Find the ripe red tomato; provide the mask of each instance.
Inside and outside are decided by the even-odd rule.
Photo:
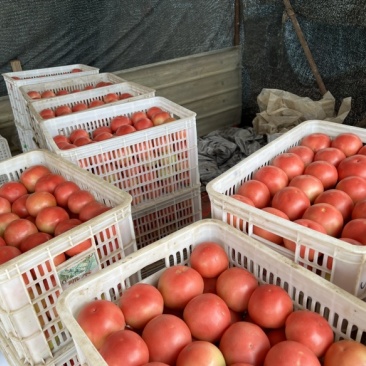
[[[227,365],[231,365],[237,363],[247,363],[251,365],[258,366],[262,365],[265,358],[270,348],[270,343],[268,338],[264,331],[256,324],[244,321],[240,321],[232,324],[229,326],[222,336],[219,343],[219,348],[223,354]]]
[[[307,146],[297,145],[288,149],[287,152],[296,154],[303,160],[305,167],[313,161],[314,155],[315,154],[313,150]]]
[[[204,283],[202,276],[195,269],[188,266],[180,265],[175,265],[165,269],[159,278],[157,287],[163,297],[165,306],[174,309],[183,309],[192,298],[203,293]]]
[[[148,347],[150,356],[149,360],[162,362],[170,365],[174,365],[181,350],[188,344],[192,342],[192,335],[187,325],[183,320],[176,316],[171,314],[161,314],[150,320],[143,329],[142,336]]]
[[[0,197],[0,214],[10,212],[12,211],[12,205],[9,201],[9,200],[3,197]]]
[[[313,352],[309,348],[298,342],[287,340],[286,341],[280,342],[272,347],[267,354],[263,366],[291,366],[295,365],[308,366],[322,366],[319,360]]]
[[[337,167],[342,160],[346,158],[346,156],[343,151],[337,148],[333,147],[329,147],[320,150],[315,153],[313,161],[322,161],[320,160],[326,161]]]
[[[236,194],[244,196],[250,199],[254,204],[256,208],[261,208],[265,207],[269,205],[271,196],[268,187],[262,182],[254,179],[250,179],[241,184],[238,188]]]
[[[312,133],[305,136],[300,140],[300,145],[310,147],[315,153],[319,150],[323,148],[327,148],[327,147],[331,146],[331,140],[330,136],[324,133]]]
[[[342,179],[337,183],[336,188],[343,191],[349,195],[355,204],[359,201],[365,199],[366,199],[366,179],[359,176],[349,176]]]
[[[19,248],[7,245],[3,245],[5,246],[0,246],[0,264],[3,264],[14,258],[18,256],[23,253],[19,250]]]
[[[30,193],[25,203],[25,206],[27,211],[31,216],[36,217],[37,215],[41,210],[42,209],[46,207],[54,207],[58,204],[57,203],[55,196],[51,193],[47,191],[36,191],[38,192]]]
[[[357,154],[366,155],[366,145],[363,145],[357,153]]]
[[[53,235],[56,225],[61,221],[69,219],[69,215],[65,209],[59,206],[52,207],[46,207],[40,210],[35,219],[35,223],[39,231],[42,231]]]
[[[0,214],[0,236],[3,237],[4,232],[9,223],[17,219],[19,219],[19,216],[14,213],[10,212],[8,212]]]
[[[0,197],[2,197],[6,199],[11,203],[12,203],[17,199],[22,196],[28,193],[27,189],[23,184],[23,183],[16,181],[11,181],[9,182],[3,183],[0,187]]]
[[[237,312],[243,312],[247,310],[249,299],[253,291],[258,285],[258,281],[254,275],[246,269],[238,267],[231,267],[222,272],[217,279],[216,284],[216,293],[223,299],[230,309]]]
[[[67,203],[67,207],[70,211],[71,212],[75,214],[79,214],[83,206],[93,201],[95,201],[95,197],[92,193],[88,191],[83,189],[80,189],[75,191],[70,194]]]
[[[285,341],[286,339],[285,327],[280,327],[282,328],[271,329],[266,332],[268,338],[270,342],[271,347],[278,343],[282,341]]]
[[[295,177],[289,182],[289,186],[291,186],[296,187],[300,189],[306,194],[310,201],[310,203],[313,203],[316,198],[322,193],[324,192],[324,190],[323,183],[316,177],[312,175],[306,174],[302,174]]]
[[[126,324],[135,329],[142,329],[147,323],[150,320],[154,317],[163,313],[164,307],[164,301],[162,295],[156,287],[152,285],[144,283],[137,283],[126,289],[122,294],[119,300],[118,304],[125,316]]]
[[[65,181],[66,180],[62,175],[54,173],[50,173],[39,178],[36,183],[34,187],[34,192],[41,191],[46,191],[53,194],[55,189],[57,185]]]
[[[301,218],[306,209],[311,205],[310,200],[302,190],[296,187],[287,186],[279,191],[275,194],[272,200],[272,207],[273,207],[285,213],[291,221]]]
[[[291,298],[285,290],[279,286],[272,284],[264,284],[257,287],[253,292],[249,300],[248,307],[248,313],[250,317],[255,323],[264,328],[279,328],[285,325],[286,318],[293,310],[293,303]]]
[[[360,218],[358,219],[354,219],[345,224],[341,234],[341,237],[354,239],[355,240],[363,244],[364,245],[366,245],[366,219],[364,218]]]
[[[312,175],[318,178],[322,183],[325,190],[333,188],[337,184],[338,178],[338,172],[336,167],[332,164],[326,161],[320,160],[318,161],[314,161],[307,166],[304,171],[304,174]]]
[[[175,366],[186,366],[199,365],[222,366],[226,366],[225,360],[223,355],[221,351],[213,343],[205,341],[193,341],[184,347],[180,352],[177,359]]]
[[[58,205],[62,207],[67,207],[67,202],[70,195],[74,192],[80,190],[80,187],[75,182],[67,180],[68,181],[63,182],[58,185],[57,186],[54,191],[54,194],[57,204]]]
[[[228,256],[223,247],[219,243],[211,241],[206,241],[198,244],[193,248],[190,259],[190,266],[200,273],[202,277],[209,278],[217,277],[220,273],[227,269],[229,265],[229,261]]]
[[[197,295],[188,302],[183,311],[183,319],[188,326],[193,337],[198,340],[202,340],[212,342],[218,341],[225,330],[231,323],[231,313],[225,301],[215,294],[209,293],[203,293],[205,294]]]
[[[331,141],[331,146],[337,148],[342,151],[345,155],[346,157],[357,154],[357,153],[363,145],[363,143],[360,137],[354,133],[348,133],[350,132],[346,133],[342,133],[333,138],[332,143]]]
[[[366,218],[366,199],[362,199],[364,200],[359,200],[354,206],[351,214],[351,218],[353,219],[362,218]]]
[[[24,184],[24,186],[28,189],[26,190],[30,193],[34,192],[35,185],[39,178],[43,176],[51,173],[51,170],[47,167],[43,165],[34,165],[25,169],[21,174],[19,178],[19,181]]]
[[[0,246],[5,246],[6,244],[5,240],[0,236]]]
[[[100,353],[108,365],[109,366],[120,366],[123,359],[123,366],[139,366],[149,361],[149,351],[147,345],[139,334],[131,330],[125,329],[121,330],[118,330],[107,337],[99,350]]]
[[[85,222],[107,211],[111,209],[111,207],[109,207],[104,204],[99,202],[95,200],[88,203],[82,207],[80,211],[78,216],[81,221]]]
[[[30,194],[27,193],[27,194],[21,196],[14,201],[11,206],[11,212],[15,213],[16,214],[21,218],[25,218],[30,215],[29,214],[26,207],[26,201]]]
[[[325,355],[323,366],[361,366],[366,364],[366,346],[357,342],[353,340],[340,340],[333,343],[328,349]]]
[[[114,332],[125,328],[125,321],[124,316],[120,308],[114,303],[108,300],[92,300],[82,306],[76,317],[77,322],[86,334],[94,346],[98,349],[102,346],[107,336]]]
[[[337,208],[327,203],[317,203],[307,208],[303,215],[302,219],[309,219],[319,223],[324,227],[328,235],[334,237],[338,237],[341,233],[344,223],[343,215]]]
[[[260,181],[265,184],[268,188],[270,192],[271,196],[272,196],[279,190],[284,187],[288,185],[288,177],[286,173],[280,168],[276,166],[272,165],[268,165],[260,168],[253,174],[253,179]]]
[[[361,154],[357,154],[348,157],[341,161],[337,167],[338,171],[339,180],[341,180],[346,177],[353,176],[357,176],[361,177],[366,178],[366,155]]]
[[[307,310],[296,310],[287,317],[285,327],[285,332],[287,340],[296,341],[306,346],[315,353],[315,355],[319,358],[324,356],[326,351],[333,342],[334,338],[333,330],[325,318],[324,318],[319,314],[315,312]]]
[[[37,232],[35,233],[30,235],[24,238],[20,243],[19,248],[21,252],[25,252],[32,249],[37,246],[53,238],[54,237],[50,234],[42,232]]]
[[[272,159],[271,164],[280,168],[287,174],[289,181],[294,177],[303,173],[304,171],[305,165],[302,159],[297,154],[293,153],[287,153],[282,153],[276,156]]]
[[[20,218],[10,222],[6,227],[3,234],[3,237],[8,246],[13,246],[18,247],[23,239],[28,236],[34,233],[38,232],[37,226],[29,220]]]
[[[72,131],[69,136],[69,140],[72,145],[76,139],[82,137],[90,138],[89,133],[84,129],[79,128]]]

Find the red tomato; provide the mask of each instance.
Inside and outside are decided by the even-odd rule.
[[[227,213],[227,223],[228,223],[236,228],[240,229],[242,231],[247,231],[247,228],[245,224],[244,220],[230,213]],[[230,197],[249,205],[253,207],[255,207],[253,201],[249,198],[241,195],[235,194],[230,196]]]
[[[231,323],[231,313],[225,301],[215,294],[209,293],[205,293],[196,296],[189,301],[185,307],[183,313],[183,319],[188,326],[193,337],[198,340],[202,340],[212,342],[218,341],[225,330]]]
[[[293,153],[287,153],[282,153],[278,155],[273,158],[271,164],[280,168],[287,174],[289,181],[294,177],[303,173],[304,171],[305,165],[302,159],[297,154]]]
[[[46,191],[53,194],[54,191],[57,185],[65,181],[65,179],[62,175],[54,173],[50,173],[52,174],[45,175],[39,178],[36,183],[34,188],[35,192],[40,191]]]
[[[108,365],[109,366],[120,366],[123,359],[123,366],[140,366],[144,363],[148,362],[149,358],[149,351],[146,344],[140,335],[131,330],[125,329],[121,330],[118,330],[107,337],[99,350],[100,353]]]
[[[366,179],[359,176],[349,176],[342,179],[337,183],[336,188],[343,191],[349,195],[355,204],[359,201],[366,199]]]
[[[231,267],[222,272],[217,279],[216,284],[216,292],[226,303],[231,310],[238,312],[243,312],[247,310],[249,299],[254,289],[258,286],[258,282],[255,276],[246,269],[238,267]]]
[[[362,218],[366,218],[366,199],[362,199],[364,200],[359,200],[354,206],[351,214],[351,218],[353,219]]]
[[[75,214],[79,214],[83,206],[93,201],[95,201],[95,197],[92,193],[88,191],[83,189],[79,189],[74,192],[72,192],[69,196],[67,203],[67,207],[70,211],[71,212]]]
[[[314,151],[310,148],[307,146],[297,145],[292,147],[287,150],[288,153],[294,153],[296,154],[303,160],[305,167],[313,161],[314,155]]]
[[[0,236],[0,246],[5,246],[6,244],[5,240]]]
[[[18,256],[23,253],[19,250],[19,248],[7,245],[3,245],[5,246],[0,246],[0,264],[3,264],[12,259]]]
[[[286,339],[285,327],[280,327],[282,328],[271,329],[266,332],[268,338],[270,342],[271,347],[278,343],[282,341],[285,341]]]
[[[187,345],[181,350],[179,354],[175,365],[178,366],[206,365],[215,366],[226,366],[225,360],[223,355],[219,348],[214,345],[213,343],[205,341],[193,341]]]
[[[286,318],[293,310],[293,303],[291,298],[285,290],[279,286],[272,284],[264,284],[257,287],[253,292],[249,300],[248,307],[248,313],[250,317],[255,323],[264,328],[279,328],[285,325]]]
[[[107,336],[112,333],[125,328],[125,321],[124,316],[120,308],[112,302],[107,300],[92,300],[82,306],[76,317],[77,322],[86,334],[94,346],[98,349],[102,346]]]
[[[162,362],[149,362],[147,363],[146,363],[143,365],[141,366],[171,366],[167,364]]]
[[[340,340],[333,343],[328,349],[325,355],[323,366],[362,366],[366,364],[366,346],[355,341],[351,340]]]
[[[23,239],[20,243],[19,248],[21,252],[25,252],[32,249],[37,246],[53,238],[54,237],[50,234],[42,232],[37,232],[35,233],[30,235]]]
[[[302,174],[295,177],[289,182],[289,186],[291,186],[296,187],[300,189],[306,194],[310,201],[310,203],[313,203],[316,198],[322,193],[324,192],[324,190],[323,183],[316,177],[312,175],[306,174]]]
[[[324,356],[326,351],[333,342],[334,338],[333,330],[325,318],[324,318],[319,314],[315,312],[307,310],[296,310],[287,317],[285,327],[285,331],[287,340],[296,341],[306,346],[315,353],[315,355],[319,358]]]
[[[3,234],[3,237],[8,246],[13,246],[18,247],[23,239],[28,236],[34,233],[38,232],[37,226],[29,220],[25,219],[20,219],[20,218],[10,222],[6,227]]]
[[[55,226],[60,222],[64,220],[69,219],[69,215],[66,210],[59,206],[52,207],[46,207],[40,210],[36,217],[35,223],[39,231],[42,231],[50,234],[54,234]]]
[[[113,118],[112,117],[110,124],[111,132],[114,133],[117,131],[120,126],[131,125],[132,125],[132,123],[131,119],[127,116],[117,116]]]
[[[283,244],[283,240],[282,236],[273,233],[258,226],[253,226],[253,234],[278,245],[282,245]],[[273,207],[266,207],[261,210],[282,218],[289,221],[289,217],[283,212]]]
[[[254,366],[261,366],[270,348],[270,343],[267,336],[263,330],[256,324],[244,321],[240,321],[232,324],[227,329],[222,336],[219,343],[219,348],[223,354],[227,365],[231,365],[237,363],[247,363]]]
[[[331,139],[329,135],[322,133],[311,133],[310,135],[304,136],[300,142],[300,145],[309,147],[310,148],[316,153],[318,150],[331,146]]]
[[[318,178],[322,183],[325,190],[333,188],[337,184],[338,178],[338,172],[336,167],[327,161],[320,160],[318,161],[314,161],[307,166],[304,171],[304,174],[312,175]]]
[[[310,206],[310,200],[302,190],[296,187],[287,186],[279,191],[275,194],[272,200],[272,207],[273,207],[285,213],[291,221],[301,218],[306,209]]]
[[[357,154],[357,153],[363,145],[363,143],[360,137],[354,133],[348,133],[350,132],[346,133],[342,133],[333,138],[332,143],[331,141],[331,146],[337,148],[342,151],[345,155],[346,157]]]
[[[11,212],[12,210],[12,205],[9,201],[9,200],[3,197],[0,197],[0,214],[5,213]]]
[[[108,126],[102,126],[95,128],[92,132],[92,138],[94,139],[101,133],[106,132],[110,134],[112,133],[112,131],[110,127]]]
[[[70,195],[74,192],[80,190],[80,187],[75,182],[67,180],[67,181],[61,183],[55,188],[54,193],[55,198],[58,205],[62,207],[67,207],[67,202]]]
[[[76,139],[81,137],[85,137],[90,138],[89,133],[84,129],[83,129],[79,128],[81,129],[76,129],[71,132],[69,136],[69,140],[72,145]]]
[[[149,361],[157,361],[166,363],[170,365],[174,365],[181,350],[188,344],[192,342],[192,335],[186,323],[177,316],[169,314],[161,314],[150,320],[143,329],[142,336],[148,347],[150,356]]]
[[[54,207],[58,204],[57,203],[55,196],[51,193],[47,191],[36,191],[38,192],[30,193],[25,203],[25,206],[27,211],[31,216],[36,217],[37,215],[41,210],[42,209],[46,207]]]
[[[296,365],[307,366],[321,366],[320,362],[316,356],[309,348],[298,342],[287,340],[286,341],[280,342],[272,347],[267,354],[263,366],[292,366]]]
[[[364,245],[366,245],[366,220],[365,218],[362,218],[358,219],[354,219],[348,222],[344,227],[341,234],[341,237],[353,239],[363,244]]]
[[[26,190],[30,193],[34,192],[35,185],[39,178],[40,178],[45,175],[50,174],[51,172],[49,168],[43,165],[34,165],[25,169],[21,174],[19,178],[19,181],[24,184],[24,186],[28,189]]]
[[[220,273],[227,269],[229,265],[229,261],[228,256],[223,247],[218,243],[211,241],[206,241],[198,244],[193,248],[190,259],[190,266],[200,273],[202,277],[209,278],[217,277]]]
[[[360,148],[360,149],[357,153],[357,154],[366,155],[366,145],[365,145]]]
[[[342,214],[345,223],[351,218],[352,212],[354,208],[354,204],[352,198],[345,192],[341,190],[337,189],[329,189],[320,194],[314,201],[315,204],[320,203],[327,203],[337,208]]]
[[[28,193],[27,188],[25,187],[23,183],[15,181],[11,181],[5,183],[0,186],[0,197],[2,197],[6,199],[11,203],[12,203],[17,199],[22,196]]]
[[[21,218],[25,218],[30,215],[29,214],[26,207],[26,201],[30,194],[27,193],[27,194],[21,196],[14,201],[11,206],[11,211],[16,214]]]
[[[239,186],[237,190],[236,194],[244,196],[250,199],[254,204],[258,208],[262,208],[268,206],[271,198],[270,192],[267,186],[263,182],[256,180],[252,179],[246,181]]]
[[[204,283],[202,276],[193,268],[182,265],[175,265],[165,269],[159,278],[157,287],[163,297],[165,306],[166,306],[172,309],[183,309],[192,298],[203,293]]]
[[[326,161],[337,167],[342,160],[346,158],[346,156],[343,151],[337,148],[333,147],[329,147],[317,151],[314,156],[314,161],[322,161],[320,160]]]
[[[111,209],[111,207],[106,206],[106,205],[95,200],[88,203],[82,207],[80,211],[78,216],[81,221],[85,222],[107,211]]]
[[[93,139],[93,141],[97,142],[102,141],[109,139],[113,137],[113,134],[109,132],[99,132]]]
[[[126,324],[135,329],[142,329],[147,323],[150,320],[154,317],[163,313],[164,305],[164,301],[162,296],[158,289],[152,285],[144,283],[137,283],[126,289],[122,294],[119,300],[118,304],[125,316]]]
[[[366,178],[366,155],[361,154],[357,154],[348,157],[341,161],[339,165],[338,166],[338,172],[339,180],[341,180],[346,177],[353,176],[357,176],[361,177]]]
[[[11,212],[8,212],[0,214],[0,236],[3,237],[4,232],[9,223],[15,220],[19,219],[19,216],[14,213]]]
[[[276,166],[272,165],[268,165],[260,168],[253,174],[253,179],[260,181],[265,184],[268,188],[270,192],[271,196],[272,196],[279,190],[284,187],[288,185],[288,177],[284,170]]]

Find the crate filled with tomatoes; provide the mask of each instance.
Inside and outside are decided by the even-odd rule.
[[[61,320],[56,309],[57,299],[65,289],[81,279],[101,270],[131,254],[137,249],[131,214],[131,206],[132,196],[47,150],[36,150],[15,156],[0,163],[0,215],[0,332],[6,341],[6,347],[0,342],[1,352],[11,361],[14,357],[18,360],[13,366],[22,364],[69,365],[73,364],[76,351],[73,345],[70,334]]]
[[[365,147],[366,133],[365,129],[319,120],[313,120],[304,122],[279,137],[210,182],[206,188],[210,199],[212,217],[229,223],[238,229],[265,243],[270,247],[360,298],[366,298],[366,268],[365,264],[366,250],[366,163]]]
[[[79,282],[65,291],[60,297],[57,308],[61,317],[72,334],[80,362],[84,365],[114,365],[122,358],[125,365],[143,365],[155,362],[160,365],[192,366],[200,361],[202,365],[270,365],[293,366],[306,361],[307,365],[339,366],[345,358],[354,365],[366,358],[365,335],[366,331],[364,302],[271,249],[262,243],[219,220],[205,219],[184,228],[134,253],[127,259]]]

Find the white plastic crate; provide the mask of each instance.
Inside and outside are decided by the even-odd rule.
[[[71,336],[60,319],[55,306],[59,295],[69,286],[80,279],[92,273],[97,272],[137,250],[131,214],[131,196],[84,170],[48,151],[39,150],[21,154],[0,163],[0,178],[10,181],[17,181],[22,171],[29,166],[40,164],[47,166],[52,172],[60,174],[93,194],[96,200],[112,208],[96,217],[1,265],[0,266],[0,332],[7,340],[7,347],[0,351],[6,356],[11,351],[11,355],[16,355],[17,361],[15,365],[25,364],[34,365],[72,365],[71,361],[65,360],[65,355],[72,344]],[[56,267],[53,263],[54,257],[90,238],[93,245],[88,250],[68,259]],[[51,263],[51,269],[46,267],[46,263]],[[32,278],[32,273],[39,274]]]
[[[300,124],[257,151],[218,177],[209,182],[206,188],[211,204],[211,217],[229,223],[238,228],[242,227],[248,234],[265,243],[274,250],[303,265],[334,283],[357,297],[362,298],[366,297],[366,247],[353,245],[332,237],[304,227],[238,201],[228,196],[235,193],[242,183],[252,178],[253,174],[261,167],[267,165],[277,155],[298,144],[303,137],[311,133],[325,133],[332,137],[344,132],[354,132],[366,143],[366,130],[361,128],[318,120],[311,120]],[[288,239],[296,243],[295,253],[282,246],[272,243],[253,234],[253,226],[257,226]],[[333,258],[333,265],[331,271],[327,266],[328,258]],[[305,254],[300,256],[300,247],[305,248]],[[315,253],[312,260],[308,253]]]
[[[192,250],[196,245],[204,241],[216,241],[224,247],[229,257],[230,265],[245,268],[255,275],[260,284],[269,283],[278,285],[285,289],[293,300],[295,309],[307,309],[317,312],[327,319],[334,331],[336,340],[341,339],[354,339],[359,342],[364,342],[366,333],[366,308],[362,301],[326,281],[281,255],[269,249],[261,243],[221,221],[206,219],[184,228],[149,246],[138,251],[119,263],[110,267],[95,275],[91,276],[68,289],[60,296],[57,308],[61,318],[67,326],[73,337],[80,361],[83,365],[96,366],[106,365],[104,360],[77,323],[76,317],[81,307],[90,301],[101,298],[117,302],[123,291],[142,278],[145,283],[156,284],[161,271],[168,267],[178,264],[187,264]],[[143,273],[155,267],[155,271],[148,278]]]
[[[40,124],[42,134],[49,150],[112,183],[121,189],[131,194],[133,198],[132,206],[141,208],[178,193],[184,189],[197,186],[200,182],[198,164],[197,135],[195,113],[162,97],[153,97],[122,104],[118,104],[76,114],[77,118],[70,116],[63,116],[50,120],[46,120]],[[144,111],[153,106],[157,106],[167,111],[178,120],[125,135],[67,150],[59,149],[52,138],[59,134],[69,135],[74,129],[83,128],[90,132],[99,126],[108,126],[112,118],[121,115],[131,116],[135,111]]]
[[[46,143],[39,124],[42,124],[46,121],[50,124],[59,125],[59,119],[62,117],[56,117],[48,120],[44,120],[39,113],[44,109],[49,108],[53,110],[60,106],[67,105],[72,108],[75,104],[84,103],[87,105],[94,100],[101,100],[102,102],[104,96],[110,93],[115,93],[119,96],[125,93],[129,93],[133,95],[133,97],[120,100],[119,101],[92,108],[79,112],[75,112],[69,115],[68,114],[69,120],[78,121],[80,113],[84,113],[87,111],[92,111],[114,105],[121,104],[141,99],[149,98],[155,96],[155,90],[136,83],[126,81],[124,82],[100,88],[91,89],[56,97],[44,99],[36,100],[28,103],[27,106],[30,125],[34,132],[34,135],[37,142],[41,147],[46,147]]]
[[[77,77],[85,75],[92,75],[100,73],[98,68],[97,68],[82,64],[75,64],[71,65],[68,65],[56,67],[45,68],[5,73],[2,74],[5,81],[11,105],[16,123],[20,124],[23,128],[28,129],[30,128],[27,120],[25,120],[21,112],[24,104],[24,99],[19,89],[21,86],[64,79]],[[83,71],[77,72],[70,72],[74,69],[80,69]]]
[[[28,152],[34,150],[39,149],[39,145],[37,143],[32,129],[28,128],[24,128],[20,125],[15,122],[15,126],[17,131],[18,136],[20,145],[22,152]]]
[[[8,142],[5,138],[0,135],[0,162],[7,159],[11,157],[11,154]]]

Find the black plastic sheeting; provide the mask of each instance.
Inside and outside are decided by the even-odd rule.
[[[199,0],[109,0],[59,0],[1,0],[0,5],[0,73],[10,72],[10,60],[19,59],[24,70],[81,63],[100,68],[101,72],[111,72],[233,46],[235,1]],[[243,124],[248,126],[258,111],[256,97],[263,88],[279,89],[316,100],[321,99],[321,95],[291,22],[285,13],[282,0],[241,0],[241,30],[240,41],[243,51],[242,70],[243,100]],[[325,85],[339,103],[344,97],[352,97],[352,109],[344,123],[361,126],[366,123],[366,93],[366,19],[364,15],[365,1],[355,0],[290,0]],[[0,96],[7,95],[5,83],[0,79]]]

